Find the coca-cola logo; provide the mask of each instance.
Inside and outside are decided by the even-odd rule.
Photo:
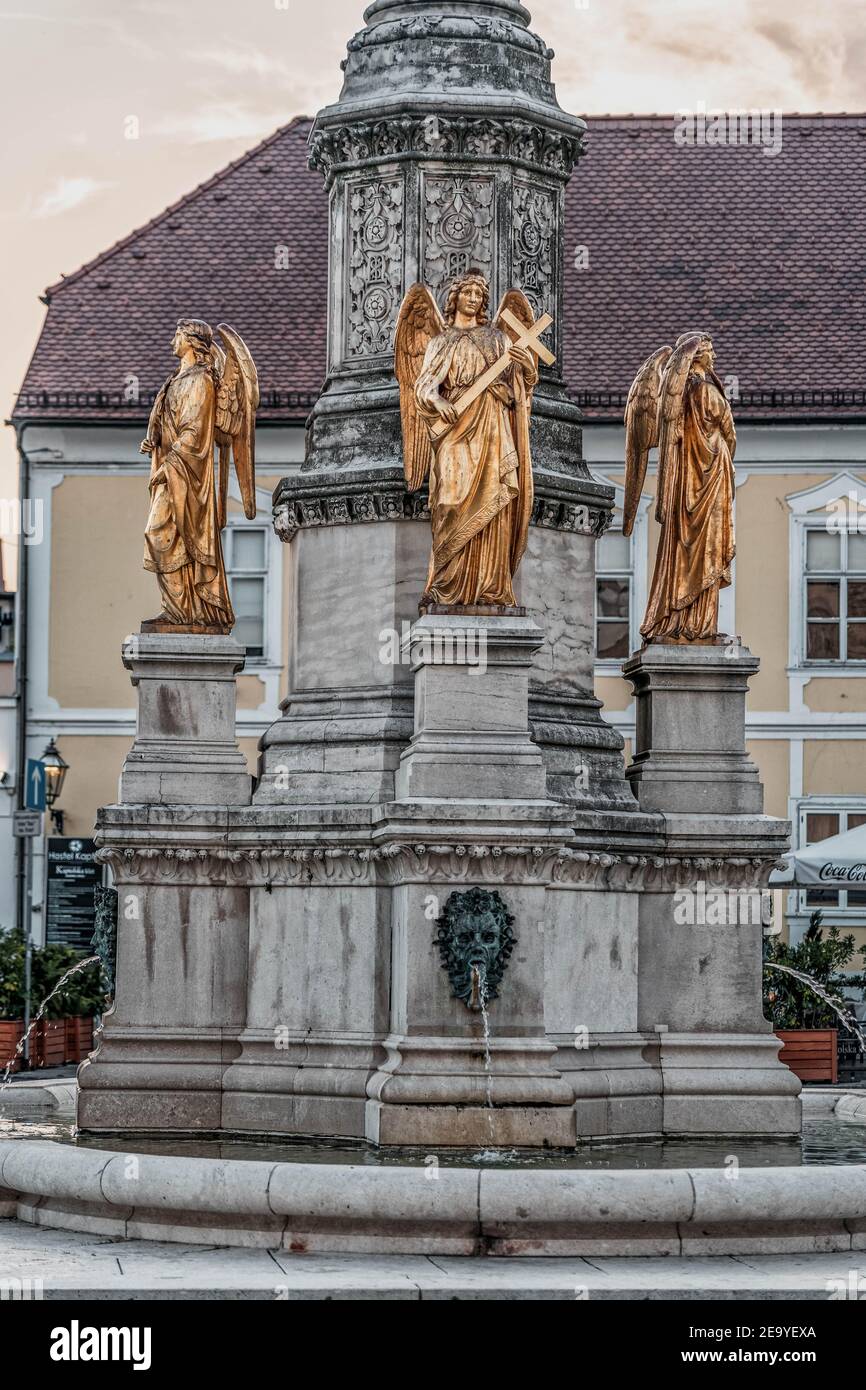
[[[866,863],[860,863],[847,866],[834,864],[829,862],[823,865],[820,871],[819,876],[822,881],[836,881],[859,882],[866,881]]]

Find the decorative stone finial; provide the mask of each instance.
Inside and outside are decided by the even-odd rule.
[[[509,19],[520,24],[529,24],[531,17],[529,11],[517,0],[453,0],[449,3],[431,3],[427,0],[375,0],[364,13],[365,22],[369,25],[384,19],[394,19],[426,15],[437,16],[454,15],[482,16]]]

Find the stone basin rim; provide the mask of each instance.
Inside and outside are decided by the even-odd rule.
[[[96,1232],[120,1238],[279,1248],[312,1253],[317,1251],[550,1255],[619,1253],[624,1255],[798,1252],[835,1250],[866,1251],[866,1164],[813,1167],[741,1168],[735,1181],[721,1168],[617,1170],[507,1170],[442,1167],[434,1178],[428,1169],[157,1156],[74,1148],[49,1141],[0,1140],[0,1217],[53,1228]]]

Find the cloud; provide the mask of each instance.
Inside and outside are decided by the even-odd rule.
[[[150,133],[176,139],[181,139],[193,144],[243,139],[256,140],[266,137],[287,120],[285,112],[256,112],[237,103],[222,103],[181,115],[170,116],[148,127]]]
[[[43,194],[32,213],[33,218],[40,219],[59,215],[81,205],[102,190],[115,185],[84,176],[75,178],[61,177],[50,190]]]
[[[254,75],[261,78],[272,76],[277,76],[290,80],[297,80],[297,67],[293,68],[286,60],[266,53],[250,45],[242,46],[236,45],[217,50],[196,51],[189,54],[190,60],[207,64],[234,75]]]

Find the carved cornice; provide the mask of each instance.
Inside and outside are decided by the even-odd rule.
[[[573,136],[526,119],[459,116],[424,113],[388,118],[373,122],[365,121],[317,126],[310,139],[309,167],[320,170],[329,184],[337,173],[357,171],[404,159],[462,160],[476,163],[510,163],[567,181],[584,150],[584,136]]]
[[[331,491],[279,501],[274,508],[274,528],[281,540],[289,543],[301,529],[392,521],[430,519],[427,491],[410,494],[399,484],[392,486],[383,484],[362,490]],[[536,496],[531,522],[538,527],[597,537],[603,534],[612,519],[610,509],[599,506]]]
[[[119,884],[260,887],[419,883],[533,885],[617,892],[670,892],[705,884],[709,889],[763,889],[778,862],[775,857],[687,858],[644,855],[623,855],[529,844],[458,844],[394,843],[379,847],[286,845],[272,846],[106,846],[97,851],[97,861],[110,865]]]
[[[522,25],[506,19],[464,15],[423,15],[397,20],[386,20],[361,31],[348,42],[348,53],[356,53],[378,45],[429,37],[440,39],[488,39],[498,43],[506,43],[540,56],[550,62],[555,55],[544,40]]]

